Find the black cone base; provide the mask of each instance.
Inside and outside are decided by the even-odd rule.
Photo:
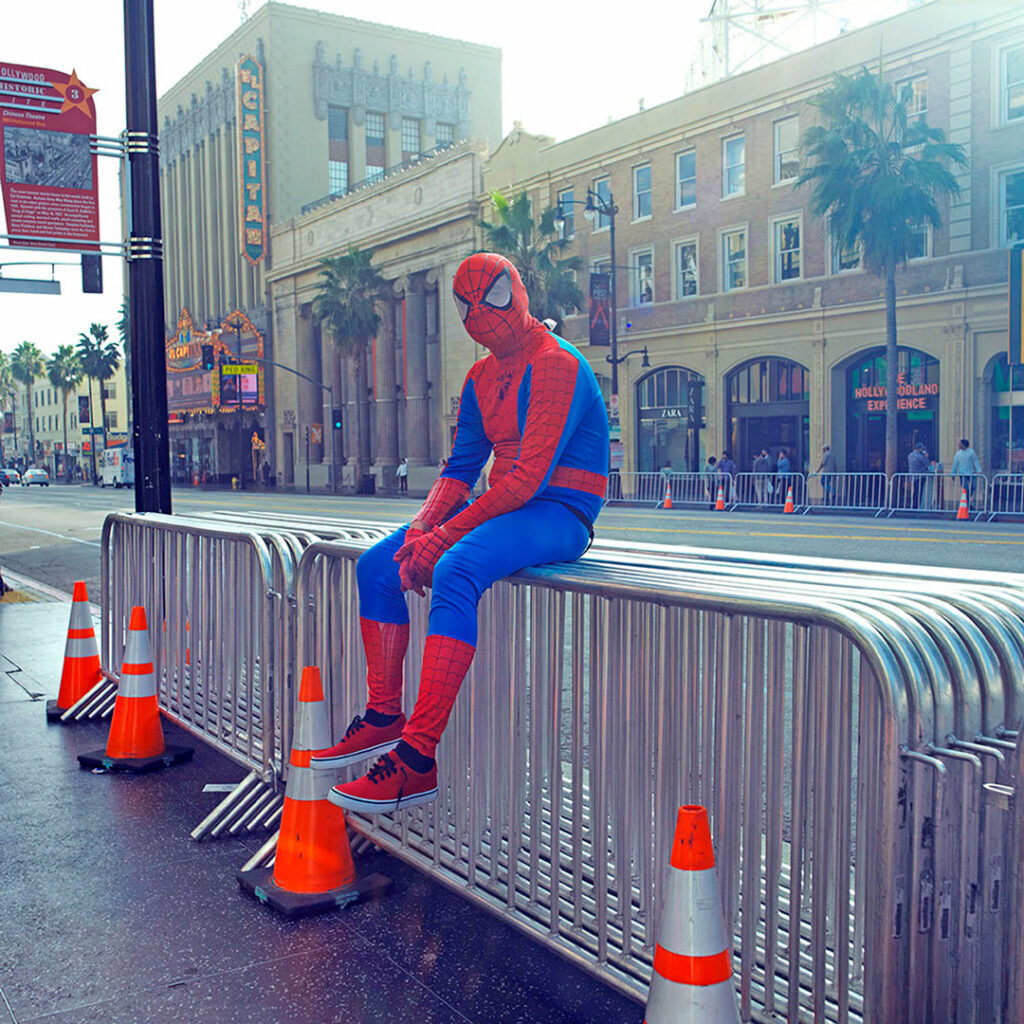
[[[323,893],[295,893],[280,888],[273,881],[273,868],[265,867],[237,872],[237,878],[241,887],[252,894],[261,902],[289,917],[306,915],[339,909],[356,900],[370,898],[384,893],[391,885],[391,880],[381,874],[373,874],[359,878],[350,886],[329,890]]]
[[[168,745],[162,754],[144,758],[112,758],[107,756],[105,748],[79,755],[78,760],[81,768],[98,769],[114,772],[127,772],[139,774],[157,770],[192,759],[194,748]]]
[[[46,717],[48,722],[60,721],[61,716],[69,709],[60,707],[55,699],[46,702]]]

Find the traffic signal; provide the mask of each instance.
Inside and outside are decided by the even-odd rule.
[[[202,362],[202,366],[204,370],[213,370],[215,366],[214,357],[214,346],[205,344],[201,346]]]
[[[102,293],[103,289],[102,276],[102,263],[100,254],[83,254],[81,258],[82,276],[82,293]]]
[[[332,417],[333,429],[338,430],[342,429],[342,409],[332,409]]]

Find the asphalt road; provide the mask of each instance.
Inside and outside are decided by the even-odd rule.
[[[765,552],[1005,571],[1024,571],[1024,523],[992,523],[850,517],[654,510],[611,507],[603,510],[596,532],[602,538]],[[55,484],[47,488],[4,487],[0,505],[0,570],[36,580],[62,591],[70,591],[74,580],[85,580],[94,600],[99,600],[99,562],[102,522],[110,511],[134,509],[134,492]],[[182,488],[173,495],[175,512],[246,509],[405,522],[420,505],[419,499],[343,497],[267,492],[201,492]]]

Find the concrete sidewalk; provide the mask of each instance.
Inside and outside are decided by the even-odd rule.
[[[44,703],[57,694],[70,605],[42,602],[0,607],[0,1024],[276,1024],[505,1022],[560,1023],[642,1021],[643,1009],[386,853],[371,853],[357,860],[359,873],[381,872],[393,880],[388,896],[331,914],[289,922],[239,890],[234,872],[260,846],[263,836],[193,842],[188,834],[223,795],[202,792],[207,783],[236,783],[245,773],[237,765],[165,722],[167,742],[195,746],[193,761],[148,776],[98,774],[79,769],[76,754],[104,747],[108,723],[46,725]]]

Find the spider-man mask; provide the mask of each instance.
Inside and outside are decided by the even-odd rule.
[[[477,253],[464,260],[456,272],[453,284],[453,295],[465,328],[471,337],[499,357],[510,355],[522,348],[528,334],[540,324],[529,314],[529,300],[523,283],[514,265],[505,257],[491,253]]]

